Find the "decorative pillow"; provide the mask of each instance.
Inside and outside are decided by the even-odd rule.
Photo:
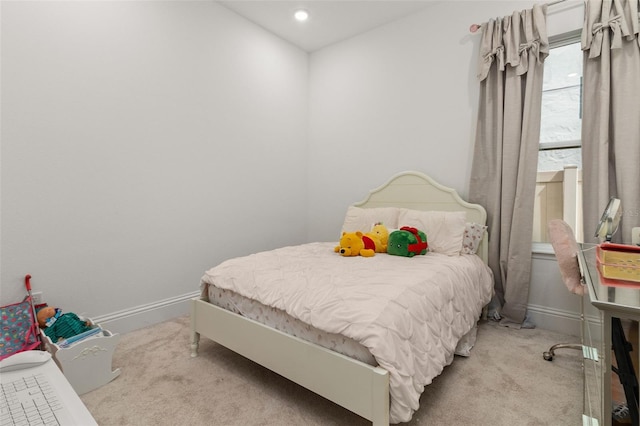
[[[388,230],[398,228],[398,216],[400,209],[396,207],[388,207],[362,208],[349,205],[340,234],[343,232],[353,232],[360,231],[364,233],[369,232],[375,224],[380,222],[384,224]]]
[[[465,230],[463,236],[463,243],[461,251],[462,254],[475,254],[477,250],[487,228],[487,226],[474,223],[467,222],[465,226]]]
[[[451,256],[460,255],[466,223],[466,212],[422,211],[407,209],[401,209],[398,218],[398,225],[413,227],[424,231],[427,237],[430,251],[445,254]]]

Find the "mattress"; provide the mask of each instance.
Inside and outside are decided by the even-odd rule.
[[[339,334],[325,332],[288,315],[285,311],[270,307],[251,299],[242,296],[232,291],[218,288],[212,285],[205,285],[202,297],[217,306],[268,326],[277,330],[334,351],[373,366],[378,365],[374,357],[368,349],[353,339]],[[464,357],[470,356],[470,351],[475,344],[477,333],[477,326],[475,326],[457,342],[455,354]]]
[[[489,302],[493,293],[493,281],[490,269],[475,255],[448,256],[435,253],[410,258],[377,253],[373,258],[356,257],[348,258],[333,253],[333,243],[311,243],[263,252],[228,260],[206,272],[201,281],[201,290],[215,301],[220,299],[212,286],[258,302],[265,307],[276,309],[303,323],[307,334],[319,330],[330,335],[319,336],[331,347],[354,345],[366,348],[376,364],[390,372],[390,420],[394,423],[409,421],[419,406],[419,398],[424,388],[451,362],[461,338],[472,335],[483,306]],[[258,307],[248,308],[242,300],[232,298],[219,302],[244,315]],[[273,311],[266,309],[256,315],[270,318]],[[354,357],[362,356],[360,349],[347,349],[360,354],[348,354]]]
[[[206,294],[210,303],[258,322],[288,334],[319,345],[373,366],[377,365],[375,359],[371,354],[369,350],[354,340],[342,335],[323,331],[290,316],[284,311],[268,306],[256,301],[237,294],[232,291],[218,288],[211,285],[207,287]]]

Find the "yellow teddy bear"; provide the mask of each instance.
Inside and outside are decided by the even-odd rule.
[[[374,256],[376,252],[376,248],[380,246],[380,242],[377,238],[373,238],[365,235],[359,231],[350,233],[343,232],[339,245],[334,248],[334,252],[338,253],[346,257],[357,256],[370,257]]]
[[[378,253],[386,253],[388,244],[389,234],[388,230],[382,222],[377,222],[373,227],[371,231],[364,235],[367,236],[375,240],[376,238],[379,242],[379,245],[376,245],[375,251]]]

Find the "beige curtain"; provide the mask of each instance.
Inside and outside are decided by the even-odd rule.
[[[621,199],[622,208],[621,225],[613,241],[631,243],[631,227],[640,226],[640,26],[639,0],[587,0],[582,36],[582,47],[584,51],[583,86],[582,154],[583,158],[583,205],[585,242],[597,242],[594,236],[596,225],[610,197]]]
[[[510,16],[492,20],[482,26],[483,32],[480,47],[478,78],[480,82],[480,97],[474,154],[470,182],[470,199],[487,208],[490,237],[489,244],[489,264],[494,274],[496,295],[489,310],[493,318],[500,318],[503,325],[521,327],[525,319],[531,271],[531,251],[534,199],[539,141],[543,72],[543,63],[549,51],[546,29],[546,6],[535,5],[532,9],[514,13]]]

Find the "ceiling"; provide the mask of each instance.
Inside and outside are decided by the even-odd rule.
[[[219,3],[260,26],[308,52],[312,52],[321,48],[354,36],[421,10],[433,4],[433,0],[316,0],[308,1],[286,0],[232,0]],[[309,14],[309,19],[305,22],[297,22],[293,17],[294,11],[304,8]]]

